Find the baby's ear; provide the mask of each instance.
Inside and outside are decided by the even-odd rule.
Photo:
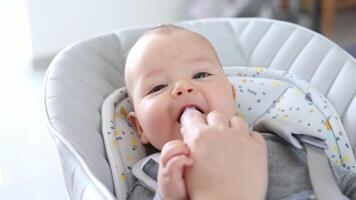
[[[149,144],[149,142],[145,136],[143,130],[140,125],[138,120],[137,119],[135,112],[130,112],[129,115],[129,119],[131,124],[138,134],[140,138],[141,143],[144,144]]]

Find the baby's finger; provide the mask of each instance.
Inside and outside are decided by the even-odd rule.
[[[189,155],[189,149],[186,144],[182,141],[178,140],[174,140],[167,143],[163,146],[160,158],[160,162],[162,166],[166,166],[166,163],[173,157],[180,155]]]
[[[210,112],[207,116],[207,123],[210,125],[224,126],[228,127],[229,125],[229,121],[228,117],[224,114],[218,111],[214,111]]]
[[[184,155],[180,155],[175,157],[174,157],[168,161],[165,169],[166,175],[168,175],[171,179],[176,180],[182,178],[183,174],[183,168],[186,166],[190,166],[193,164],[193,160],[190,158]]]

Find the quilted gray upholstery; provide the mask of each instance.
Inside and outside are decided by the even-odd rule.
[[[47,72],[45,83],[45,106],[48,129],[56,141],[60,156],[64,173],[66,185],[72,199],[115,199],[113,183],[101,133],[100,113],[101,105],[105,97],[119,87],[124,86],[123,72],[127,53],[132,45],[148,26],[123,29],[88,39],[77,43],[61,51],[52,62]],[[324,94],[334,106],[337,112],[341,117],[353,148],[356,149],[356,77],[356,60],[331,41],[316,33],[295,24],[267,19],[255,18],[220,18],[181,22],[182,25],[201,33],[209,39],[216,48],[223,65],[259,66],[288,71],[310,82]]]

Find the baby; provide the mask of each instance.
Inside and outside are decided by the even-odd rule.
[[[216,52],[210,42],[200,34],[172,25],[163,25],[148,31],[139,39],[129,52],[125,68],[126,85],[135,110],[129,114],[131,123],[139,135],[142,144],[152,144],[156,149],[162,150],[158,175],[158,191],[162,199],[189,199],[186,183],[184,179],[184,169],[193,165],[193,161],[189,154],[190,150],[183,139],[181,119],[182,115],[187,108],[193,108],[199,111],[203,118],[213,123],[218,122],[233,125],[240,119],[236,117],[235,90],[225,75]],[[268,149],[268,175],[269,181],[267,199],[291,199],[297,197],[295,196],[309,198],[313,190],[310,182],[307,165],[301,157],[306,157],[302,152],[297,152],[276,135],[264,134]],[[344,169],[333,167],[335,177],[343,193],[352,199],[356,199],[356,175]],[[261,140],[260,133],[257,139]]]

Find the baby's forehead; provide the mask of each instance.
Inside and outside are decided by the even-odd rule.
[[[158,41],[165,40],[170,41],[173,43],[179,43],[178,38],[184,40],[193,41],[195,47],[199,46],[210,47],[208,48],[201,48],[202,51],[212,50],[211,55],[218,60],[215,50],[209,41],[203,36],[198,33],[179,27],[170,27],[166,28],[159,28],[147,31],[139,38],[130,50],[127,57],[125,69],[125,79],[126,85],[130,91],[132,89],[130,86],[137,82],[138,75],[150,70],[146,67],[150,66],[143,63],[148,59],[142,56],[153,48],[156,48],[160,46]],[[171,49],[166,47],[165,51],[169,51]],[[156,70],[160,65],[155,65]],[[135,81],[131,80],[135,78]],[[149,62],[153,60],[148,60]],[[156,60],[159,62],[161,60]]]
[[[172,26],[174,27],[162,28],[155,28],[151,30],[145,32],[136,42],[134,46],[140,45],[145,43],[141,41],[144,41],[149,40],[153,38],[160,39],[168,39],[172,41],[179,38],[180,39],[194,39],[203,43],[211,45],[211,44],[208,39],[199,33],[183,28],[184,27]]]
[[[199,45],[199,43],[203,44],[204,43],[210,43],[206,39],[198,34],[188,30],[181,28],[178,29],[174,28],[174,30],[165,30],[155,29],[147,32],[142,35],[131,48],[127,56],[125,70],[131,71],[131,68],[135,68],[147,60],[147,61],[151,61],[153,59],[148,59],[143,55],[151,55],[151,53],[156,56],[157,52],[151,50],[159,48],[164,48],[164,52],[171,52],[169,51],[174,49],[171,48],[167,48],[166,43],[162,43],[159,41],[168,41],[173,44],[178,43],[182,40],[187,40],[195,38],[197,40],[202,40],[201,37],[207,41],[203,41],[203,43],[200,41],[195,46]]]

